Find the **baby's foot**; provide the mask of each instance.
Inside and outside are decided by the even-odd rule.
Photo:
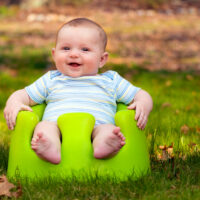
[[[42,134],[44,133],[38,133],[37,135],[32,138],[31,146],[32,148],[36,153],[39,157],[45,160],[54,164],[56,164],[60,163],[61,158],[60,153],[57,147]]]
[[[125,144],[125,138],[121,132],[119,127],[115,127],[112,132],[111,134],[107,135],[108,136],[103,138],[99,138],[97,139],[102,139],[102,141],[97,143],[99,144],[98,145],[97,144],[95,148],[94,146],[94,157],[98,159],[107,158],[112,156],[116,154]]]

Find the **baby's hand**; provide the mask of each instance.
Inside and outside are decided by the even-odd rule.
[[[16,123],[16,118],[19,111],[24,110],[31,111],[32,113],[32,109],[30,107],[19,102],[13,101],[9,101],[6,105],[5,109],[4,110],[4,116],[6,120],[7,125],[9,129],[13,130]]]
[[[145,127],[147,123],[148,117],[150,112],[146,105],[145,106],[145,102],[140,101],[136,101],[134,102],[127,107],[128,109],[132,109],[136,110],[135,116],[135,120],[137,120],[137,125],[139,128],[143,130]]]

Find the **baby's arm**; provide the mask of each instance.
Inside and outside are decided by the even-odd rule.
[[[22,90],[18,90],[11,95],[7,101],[6,104],[4,111],[4,116],[5,118],[9,129],[13,129],[15,125],[16,121],[16,118],[19,111],[23,110],[32,111],[32,109],[28,106],[32,106],[36,104],[32,99],[31,101],[31,99],[27,93],[25,89],[20,89]]]
[[[132,101],[128,107],[128,109],[135,109],[136,111],[135,116],[135,120],[137,120],[137,125],[140,129],[144,129],[146,125],[148,118],[149,115],[153,107],[153,102],[151,97],[147,92],[143,90],[139,90],[136,94],[133,101]]]

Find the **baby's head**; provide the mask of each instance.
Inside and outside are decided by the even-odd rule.
[[[73,77],[88,76],[92,76],[97,75],[98,69],[102,67],[106,63],[109,53],[105,52],[107,41],[107,37],[105,31],[101,27],[101,26],[91,20],[84,18],[78,18],[68,22],[61,26],[61,27],[58,31],[56,39],[56,46],[52,50],[53,58],[55,63],[58,70],[65,75]]]
[[[85,18],[77,18],[75,19],[74,19],[62,25],[59,29],[57,33],[56,39],[56,43],[57,45],[57,41],[59,37],[59,34],[62,30],[63,32],[63,29],[72,27],[76,28],[74,27],[80,28],[78,27],[86,28],[90,28],[96,30],[98,34],[99,38],[99,45],[101,45],[103,50],[105,51],[107,43],[107,36],[105,32],[101,26],[95,22],[89,19]]]

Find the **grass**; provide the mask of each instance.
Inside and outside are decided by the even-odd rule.
[[[177,72],[173,73],[164,71],[150,72],[139,68],[138,66],[115,65],[111,68],[109,63],[104,70],[112,69],[117,71],[122,75],[128,78],[135,85],[141,87],[149,92],[153,98],[154,102],[154,108],[149,118],[148,124],[145,130],[150,154],[152,173],[136,181],[132,179],[117,184],[112,180],[93,179],[80,182],[75,179],[71,180],[58,180],[54,182],[50,179],[45,181],[32,183],[28,182],[22,185],[23,194],[19,199],[198,199],[200,195],[199,188],[200,181],[199,166],[200,157],[199,156],[200,126],[199,122],[200,114],[200,95],[199,90],[200,80],[199,75],[192,72]],[[3,116],[3,108],[8,97],[12,92],[29,84],[42,74],[44,70],[31,68],[31,70],[27,69],[18,70],[17,76],[13,77],[9,71],[0,73],[0,96],[1,94],[0,106],[0,174],[6,174],[8,155],[8,149],[10,138],[10,132],[7,128]],[[158,146],[173,145],[173,153],[164,160],[162,156],[163,150]],[[188,130],[183,130],[184,124]]]
[[[6,46],[0,47],[0,52],[2,52],[0,56],[0,64],[3,64],[8,66],[13,69],[26,68],[28,65],[30,70],[30,68],[42,69],[46,68],[49,64],[50,51],[46,51],[48,50],[45,48],[34,48],[31,46],[24,46],[20,48],[16,48],[16,47],[12,45],[8,45]]]
[[[103,181],[100,179],[87,180],[86,182],[79,182],[75,179],[70,181],[59,181],[59,180],[54,183],[50,180],[38,183],[29,183],[23,186],[24,195],[23,196],[24,199],[191,199],[198,199],[198,188],[197,184],[198,182],[197,177],[189,178],[188,177],[192,177],[195,170],[187,169],[187,164],[197,165],[197,162],[195,162],[195,158],[193,158],[191,163],[191,160],[185,161],[180,161],[180,163],[177,163],[177,167],[184,165],[188,174],[188,176],[181,174],[176,176],[172,175],[171,169],[166,164],[160,163],[155,165],[152,173],[150,176],[144,177],[139,180],[135,181],[131,179],[125,182],[117,183],[113,182],[113,180],[105,180]],[[196,169],[197,172],[197,166]]]

